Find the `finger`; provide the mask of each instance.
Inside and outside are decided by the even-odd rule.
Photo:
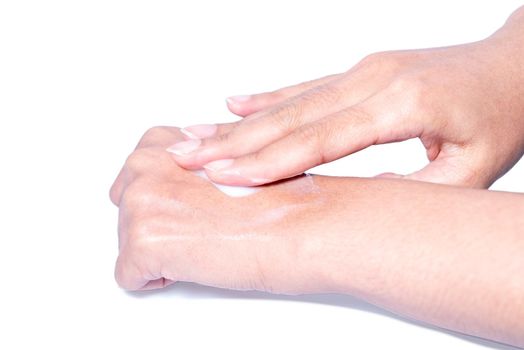
[[[111,187],[109,193],[110,198],[113,203],[118,206],[122,192],[125,187],[135,176],[140,170],[144,171],[157,166],[151,162],[156,162],[157,157],[151,157],[150,152],[158,152],[158,157],[166,157],[164,149],[168,146],[174,143],[183,141],[184,137],[179,128],[164,126],[157,126],[148,129],[137,145],[134,152],[128,157],[125,163]],[[147,148],[151,148],[150,150],[143,150]],[[155,151],[153,148],[160,148]]]
[[[174,181],[181,180],[189,176],[196,176],[185,170],[179,167],[173,160],[169,153],[163,148],[158,148],[148,147],[146,148],[139,148],[129,155],[124,164],[122,169],[110,190],[110,196],[111,200],[115,205],[119,206],[124,192],[128,191],[128,187],[131,183],[135,182],[143,175],[154,175],[147,177],[153,180],[167,183],[171,183]]]
[[[258,152],[234,159],[225,159],[209,163],[204,166],[208,175],[213,181],[225,184],[250,186],[262,184],[297,175],[317,165],[335,160],[374,144],[390,142],[410,138],[410,133],[406,131],[407,127],[400,122],[395,123],[396,129],[392,127],[390,118],[383,118],[378,109],[361,104],[336,113],[330,116],[304,126],[287,136],[265,147]]]
[[[115,279],[118,285],[122,288],[126,290],[132,290],[130,291],[138,290],[146,286],[149,280],[144,277],[136,264],[131,261],[129,257],[126,253],[122,253],[118,256],[115,268]]]
[[[218,137],[174,145],[168,149],[173,155],[179,165],[188,169],[199,169],[205,164],[215,160],[233,158],[255,152],[267,145],[289,134],[304,125],[346,108],[368,97],[373,90],[373,81],[363,81],[361,76],[355,76],[350,79],[335,82],[317,87],[307,91],[268,110],[254,118],[255,114],[242,121],[228,133]]]
[[[287,87],[274,91],[251,95],[243,95],[228,97],[226,101],[228,107],[231,112],[242,117],[271,107],[317,86],[325,84],[341,77],[342,74],[335,74]]]

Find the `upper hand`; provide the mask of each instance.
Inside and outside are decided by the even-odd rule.
[[[426,149],[430,163],[419,171],[403,176],[390,174],[410,179],[475,187],[487,187],[508,170],[524,153],[524,71],[520,56],[509,51],[511,44],[491,38],[477,43],[445,48],[378,53],[369,56],[347,72],[286,88],[274,92],[228,99],[228,105],[231,111],[246,118],[234,123],[194,126],[183,129],[189,140],[171,147],[176,161],[183,167],[191,169],[204,167],[209,177],[220,183],[238,185],[258,185],[293,176],[317,165],[337,159],[372,145],[419,138]]]

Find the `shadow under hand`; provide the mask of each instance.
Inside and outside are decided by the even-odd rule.
[[[128,295],[137,298],[147,298],[153,296],[166,296],[175,295],[184,297],[190,299],[242,299],[265,300],[277,300],[320,304],[338,307],[349,308],[382,315],[388,317],[417,326],[431,329],[448,334],[461,339],[493,349],[502,350],[518,350],[518,348],[477,337],[459,333],[431,325],[415,320],[406,318],[351,296],[340,294],[322,294],[300,295],[296,296],[272,294],[256,291],[239,291],[210,287],[187,282],[176,282],[176,283],[162,289],[158,289],[147,291],[127,292]]]

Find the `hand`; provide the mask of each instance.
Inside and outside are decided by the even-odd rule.
[[[377,53],[369,56],[347,72],[286,88],[270,93],[230,98],[227,103],[231,111],[246,118],[238,122],[218,125],[199,125],[182,129],[189,139],[170,148],[176,161],[184,168],[192,169],[204,167],[209,177],[220,183],[238,185],[259,185],[299,174],[315,166],[350,154],[372,145],[419,138],[426,149],[430,164],[419,171],[404,176],[392,174],[386,176],[474,187],[487,187],[514,165],[524,152],[524,54],[522,42],[516,42],[517,35],[506,29],[481,42],[445,48]]]
[[[129,157],[111,189],[110,198],[119,208],[119,255],[116,266],[116,279],[123,288],[131,290],[160,288],[177,281],[190,281],[208,285],[233,289],[253,289],[267,291],[289,293],[316,291],[323,286],[318,279],[308,277],[307,264],[303,261],[297,264],[297,245],[303,235],[297,231],[296,218],[303,216],[314,218],[318,209],[320,195],[316,191],[311,177],[300,177],[274,185],[261,187],[259,191],[246,197],[236,198],[230,197],[216,189],[213,184],[179,167],[165,150],[168,145],[183,139],[178,128],[156,127],[146,133],[135,150]]]
[[[111,190],[111,198],[119,207],[119,255],[116,266],[116,279],[123,288],[132,290],[159,288],[177,281],[189,281],[212,286],[243,290],[250,289],[289,294],[332,292],[350,294],[403,315],[456,331],[523,346],[524,279],[519,278],[524,267],[523,210],[523,195],[499,192],[475,190],[407,181],[306,176],[259,187],[257,192],[246,197],[228,197],[207,181],[177,166],[164,147],[183,139],[177,128],[159,127],[148,131],[126,162]]]

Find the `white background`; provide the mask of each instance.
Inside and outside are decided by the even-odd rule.
[[[356,348],[451,349],[508,348],[416,325],[346,296],[275,297],[261,293],[230,292],[183,283],[158,292],[125,293],[113,281],[113,266],[117,251],[116,228],[117,210],[109,203],[108,190],[125,158],[146,128],[156,125],[178,125],[233,120],[223,101],[226,96],[265,91],[347,69],[368,53],[383,50],[447,45],[481,39],[502,25],[507,16],[519,6],[520,1],[326,1],[316,2],[256,1],[0,1],[0,272],[0,349],[35,348],[131,348],[162,347],[182,349],[197,348]],[[317,170],[327,174],[369,176],[385,171],[410,172],[426,164],[425,153],[417,140],[399,144],[375,147]],[[524,165],[522,161],[492,188],[524,192]]]

